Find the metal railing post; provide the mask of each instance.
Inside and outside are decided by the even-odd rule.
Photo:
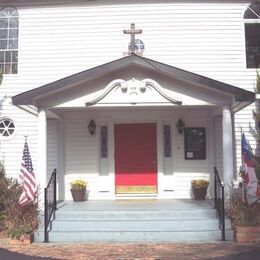
[[[215,208],[214,206],[215,210],[217,206],[217,181],[216,170],[217,170],[215,166],[214,168],[214,193],[215,193],[214,198]]]
[[[220,178],[216,167],[214,167],[214,172],[215,190],[215,199],[214,197],[215,203],[215,208],[218,214],[219,220],[219,224],[221,231],[221,240],[224,241],[225,241],[225,208],[224,185],[221,180]],[[218,192],[218,185],[221,190],[221,191]],[[221,198],[218,197],[221,196]]]
[[[222,185],[222,241],[225,241],[225,207],[224,192],[224,185]]]
[[[48,193],[47,188],[45,188],[44,191],[44,241],[45,243],[49,242],[48,231],[48,204],[47,191]]]
[[[55,168],[54,170],[54,209],[57,210],[57,196],[56,191],[57,193],[56,188],[56,174],[57,172]]]
[[[49,231],[48,229],[50,224],[53,219],[55,219],[55,212],[57,209],[57,203],[56,190],[57,192],[56,183],[56,170],[55,168],[53,172],[47,186],[44,190],[44,242],[49,242]],[[48,195],[51,193],[51,196]]]

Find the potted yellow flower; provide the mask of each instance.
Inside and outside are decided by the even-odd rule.
[[[202,179],[198,179],[196,180],[192,180],[191,183],[192,188],[194,196],[196,200],[204,200],[207,194],[207,189],[209,185],[209,181]]]
[[[85,199],[87,184],[87,182],[79,179],[70,182],[71,190],[72,197],[74,202],[84,201]]]

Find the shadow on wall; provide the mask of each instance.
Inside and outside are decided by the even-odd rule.
[[[2,116],[3,106],[4,103],[8,97],[6,96],[8,95],[4,95],[4,96],[0,98],[0,118]],[[1,88],[1,84],[0,86]]]

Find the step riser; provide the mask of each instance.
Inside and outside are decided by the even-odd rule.
[[[191,231],[214,230],[219,230],[218,222],[215,218],[215,220],[191,221],[137,221],[139,222],[131,221],[126,221],[122,222],[118,221],[108,222],[97,222],[99,221],[91,222],[86,222],[64,221],[55,221],[52,227],[52,231],[86,231],[84,232],[91,231],[112,231],[110,232],[117,231]]]
[[[198,211],[78,211],[80,212],[74,211],[70,211],[66,212],[66,211],[56,213],[56,220],[73,220],[94,221],[101,220],[99,221],[129,220],[191,220],[216,219],[216,214],[215,210],[200,210]]]
[[[61,243],[72,243],[107,242],[198,242],[221,241],[220,231],[195,232],[111,232],[75,232],[71,232],[67,233],[61,232],[52,232],[49,236],[50,242]]]

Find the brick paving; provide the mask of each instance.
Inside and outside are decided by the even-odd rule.
[[[190,260],[197,259],[233,259],[240,260],[260,259],[260,244],[242,244],[227,242],[226,243],[194,244],[156,244],[152,243],[140,244],[98,244],[100,243],[91,244],[33,244],[29,246],[14,246],[6,244],[0,244],[0,260],[19,259],[35,259],[67,259],[71,260],[75,259],[79,260],[83,259],[98,260],[114,259],[119,260],[125,260],[130,259],[137,260],[141,259],[152,260],[177,259],[179,260],[186,259]]]

